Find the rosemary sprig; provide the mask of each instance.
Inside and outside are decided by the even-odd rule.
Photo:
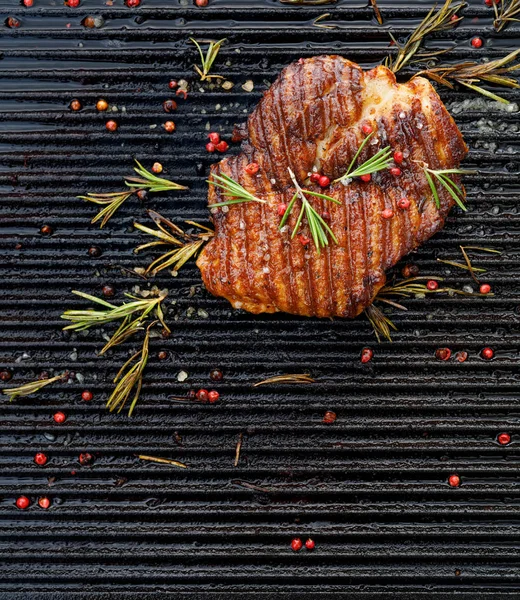
[[[226,40],[226,38],[220,40],[216,42],[212,41],[209,41],[209,45],[205,56],[199,42],[193,38],[189,40],[194,43],[198,50],[200,55],[202,69],[195,65],[193,66],[199,75],[202,82],[208,79],[215,78],[223,79],[223,76],[210,74],[209,73],[214,62],[220,50],[221,46]]]
[[[178,271],[187,261],[198,253],[204,243],[214,235],[214,231],[193,221],[186,221],[187,224],[192,225],[202,230],[202,233],[190,234],[186,233],[179,227],[155,211],[149,210],[148,213],[159,229],[157,230],[152,229],[138,223],[134,223],[134,227],[144,232],[157,238],[159,241],[150,242],[139,246],[135,249],[136,253],[147,248],[163,245],[171,245],[176,246],[174,249],[165,253],[151,263],[146,269],[145,274],[152,273],[153,275],[162,270],[173,266],[173,271]]]
[[[8,395],[10,402],[18,397],[22,397],[34,394],[43,388],[59,380],[63,380],[67,373],[60,374],[51,378],[30,382],[14,388],[4,388],[1,393]]]
[[[334,181],[334,183],[339,182],[346,184],[355,177],[359,177],[363,175],[367,175],[389,168],[391,162],[390,158],[393,153],[389,145],[382,149],[381,149],[373,156],[360,165],[354,168],[357,159],[373,134],[372,132],[364,139],[353,158],[347,170],[344,175]]]
[[[305,214],[311,235],[317,250],[320,255],[320,248],[323,248],[329,244],[327,234],[331,237],[334,243],[338,243],[333,231],[322,217],[309,202],[307,195],[313,196],[339,204],[338,200],[323,194],[302,189],[298,183],[292,170],[288,168],[289,173],[296,191],[288,205],[280,223],[279,228],[281,229],[287,221],[297,199],[299,198],[301,202],[301,209],[291,235],[291,240],[295,237]]]
[[[234,467],[237,467],[240,459],[241,450],[243,439],[243,435],[242,431],[239,435],[235,451],[235,456]]]
[[[83,199],[99,205],[105,206],[91,221],[92,225],[101,219],[100,229],[104,227],[110,219],[122,205],[135,191],[133,188],[132,190],[112,193],[89,193],[84,196],[78,196],[79,199]]]
[[[154,321],[147,328],[142,348],[129,359],[122,367],[114,379],[116,386],[108,400],[106,405],[110,412],[117,410],[118,414],[124,407],[133,392],[133,396],[127,416],[131,416],[139,397],[142,386],[142,382],[143,372],[146,366],[149,355],[149,344],[150,328],[157,323]]]
[[[520,19],[514,18],[516,15],[520,14],[520,0],[509,0],[506,3],[504,0],[500,0],[500,10],[493,1],[493,6],[495,13],[495,19],[493,25],[496,31],[499,32],[510,22],[519,22]]]
[[[105,310],[66,310],[60,317],[73,323],[63,328],[66,330],[84,330],[96,326],[100,326],[115,321],[122,320],[121,324],[115,333],[99,353],[104,354],[108,349],[122,342],[141,329],[144,321],[153,312],[166,330],[170,331],[164,320],[164,316],[161,306],[162,301],[166,298],[167,294],[162,292],[155,298],[139,298],[129,294],[124,294],[135,301],[118,306],[114,305],[94,296],[74,290],[74,294],[106,307]],[[130,316],[139,313],[138,317],[132,320]]]
[[[469,271],[470,270],[467,264],[464,264],[449,260],[448,260],[437,258],[437,262],[438,262],[451,266]],[[479,272],[482,273],[487,272],[487,270],[483,268],[475,267],[474,266],[472,267],[475,272]]]
[[[138,455],[138,458],[141,460],[158,463],[171,465],[186,469],[188,467],[184,463],[170,459],[145,455]]]
[[[211,204],[209,208],[213,208],[248,202],[253,202],[266,203],[266,200],[258,198],[245,189],[245,188],[229,176],[225,174],[220,175],[212,174],[212,179],[206,180],[209,184],[224,190],[223,196],[231,199],[223,202]]]
[[[480,251],[492,253],[501,254],[501,252],[495,249],[472,246],[463,246],[459,246],[465,262],[464,264],[453,261],[441,259],[438,258],[437,261],[446,264],[469,271],[470,274],[475,283],[480,284],[477,273],[484,273],[488,271],[483,268],[473,266],[467,251],[470,250]]]
[[[477,63],[473,61],[467,61],[454,65],[441,66],[421,71],[415,75],[423,75],[444,86],[453,89],[455,83],[462,85],[491,99],[503,103],[509,102],[500,96],[487,90],[476,84],[482,81],[511,88],[520,88],[520,84],[508,74],[520,69],[520,64],[507,66],[516,59],[520,52],[519,48],[503,58],[484,63]]]
[[[383,25],[383,20],[378,6],[377,4],[377,0],[370,0],[370,4],[371,4],[378,23],[379,25]]]
[[[263,385],[274,384],[310,384],[316,381],[308,374],[285,374],[283,375],[275,376],[255,383],[252,387],[258,387]]]
[[[364,311],[368,319],[372,326],[378,342],[381,342],[381,337],[383,337],[389,341],[392,341],[391,336],[391,329],[397,332],[397,328],[391,320],[384,314],[382,310],[372,303]]]
[[[314,26],[321,28],[328,29],[332,29],[336,27],[335,25],[331,25],[326,23],[322,23],[322,21],[326,19],[332,15],[329,13],[325,13],[315,18],[312,24]]]
[[[464,203],[465,196],[462,190],[449,176],[451,174],[471,174],[476,172],[472,171],[459,169],[442,169],[438,170],[432,169],[423,164],[423,170],[433,196],[438,209],[441,205],[436,183],[437,182],[447,190],[456,203],[462,210],[466,211],[467,209]]]
[[[126,185],[132,188],[135,188],[134,191],[145,189],[151,192],[155,192],[177,190],[187,190],[187,187],[167,179],[156,176],[145,168],[140,162],[136,160],[137,166],[133,170],[141,177],[127,177],[125,181]]]
[[[454,7],[453,0],[445,0],[444,5],[437,11],[437,4],[431,9],[423,20],[408,38],[402,47],[390,33],[391,38],[398,48],[397,56],[393,59],[390,55],[385,61],[385,65],[395,73],[401,70],[405,65],[409,63],[416,54],[421,46],[425,37],[433,33],[451,29],[461,21],[462,17],[452,20],[452,17],[465,5],[464,1]],[[432,56],[431,52],[428,56]]]

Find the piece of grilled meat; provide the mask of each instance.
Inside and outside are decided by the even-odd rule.
[[[215,295],[227,298],[233,306],[255,313],[282,311],[298,315],[326,317],[354,317],[370,304],[385,281],[385,270],[441,229],[454,201],[441,185],[437,185],[441,206],[437,208],[422,167],[425,163],[432,169],[457,168],[468,151],[461,134],[430,82],[418,76],[405,84],[397,84],[393,73],[382,65],[364,73],[358,65],[338,56],[321,56],[298,61],[286,67],[249,117],[241,153],[212,166],[212,174],[227,174],[257,197],[267,200],[267,204],[249,202],[211,210],[216,236],[206,245],[197,262],[206,288]],[[354,179],[349,185],[333,184],[324,192],[342,202],[338,205],[322,199],[311,199],[315,209],[330,212],[330,226],[338,240],[318,253],[312,241],[304,247],[299,236],[290,239],[300,207],[298,200],[286,227],[280,232],[279,204],[288,204],[295,191],[287,168],[292,168],[301,187],[322,191],[308,181],[309,174],[316,170],[334,180],[344,174],[366,135],[361,128],[366,123],[375,132],[359,158],[358,165],[387,145],[404,155],[399,177],[386,170],[373,175],[370,183]],[[226,200],[219,188],[209,185],[209,205]],[[252,161],[261,167],[253,177],[244,170]],[[403,197],[411,201],[408,210],[398,208],[398,201]],[[389,208],[393,210],[393,218],[382,218],[382,211]],[[305,219],[300,231],[311,239]]]

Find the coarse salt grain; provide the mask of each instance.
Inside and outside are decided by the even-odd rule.
[[[404,111],[400,113],[399,116],[401,119],[405,119],[406,118],[406,114]]]
[[[177,380],[180,382],[181,382],[185,381],[188,377],[188,373],[185,371],[180,371],[177,376]]]

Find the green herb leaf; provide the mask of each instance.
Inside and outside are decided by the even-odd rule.
[[[267,201],[256,197],[248,191],[241,185],[229,176],[225,174],[220,175],[212,174],[211,179],[206,180],[209,184],[224,190],[223,195],[231,200],[209,205],[209,208],[213,208],[254,201],[265,204]]]

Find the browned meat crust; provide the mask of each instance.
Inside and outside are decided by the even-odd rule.
[[[296,62],[286,67],[249,117],[247,135],[239,155],[225,159],[212,166],[212,174],[225,173],[258,197],[268,200],[267,205],[251,202],[212,210],[216,236],[204,248],[197,262],[206,288],[215,295],[227,298],[233,306],[255,313],[280,311],[307,316],[329,317],[334,316],[354,317],[370,304],[385,281],[384,271],[443,227],[444,221],[454,202],[448,193],[439,188],[441,207],[437,209],[419,160],[433,168],[456,168],[467,153],[467,147],[456,125],[430,83],[418,77],[405,84],[397,84],[393,73],[382,65],[365,73],[358,65],[338,56],[321,56]],[[340,205],[313,199],[314,207],[331,213],[331,227],[338,240],[317,254],[313,243],[303,247],[298,237],[289,239],[299,211],[296,206],[285,230],[279,231],[278,204],[289,202],[294,192],[287,167],[292,168],[301,186],[310,187],[308,176],[314,168],[334,179],[344,173],[364,137],[360,126],[369,123],[376,132],[360,158],[364,161],[387,144],[405,154],[401,177],[395,177],[386,170],[374,175],[371,182],[352,181],[349,185],[333,184],[325,193],[341,201]],[[209,186],[209,205],[224,200],[218,188]],[[244,169],[249,162],[258,162],[261,171],[255,176],[248,175]],[[400,210],[396,204],[402,196],[412,201],[409,210]],[[386,220],[380,215],[385,208],[393,208],[394,217]],[[310,235],[305,224],[301,232]]]

